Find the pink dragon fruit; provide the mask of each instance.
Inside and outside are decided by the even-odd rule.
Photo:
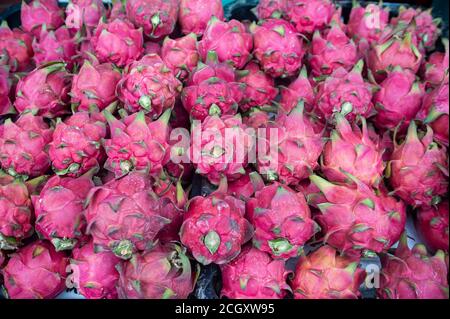
[[[312,71],[312,75],[315,76],[330,75],[336,70],[341,67],[348,71],[351,70],[358,60],[358,55],[357,48],[353,41],[348,38],[345,33],[337,23],[332,23],[331,29],[324,31],[323,37],[319,30],[315,31],[312,40],[309,61]]]
[[[224,21],[224,12],[221,0],[180,0],[179,18],[179,22],[183,33],[185,34],[194,33],[198,36],[202,36],[206,28],[208,23],[212,17],[215,17],[221,21]]]
[[[252,172],[247,170],[246,174],[234,181],[228,184],[228,194],[229,194],[246,202],[253,196],[256,191],[262,189],[264,186],[264,182],[261,177],[257,172]]]
[[[276,182],[256,192],[254,197],[247,202],[246,209],[248,218],[255,228],[255,234],[253,238],[253,245],[260,250],[269,253],[275,258],[281,258],[285,259],[298,256],[301,252],[304,244],[316,233],[317,229],[315,222],[311,218],[311,213],[303,194],[294,192],[286,186]]]
[[[16,89],[16,95],[15,108],[21,113],[29,111],[36,115],[40,115],[49,118],[56,117],[67,113],[67,104],[70,98],[69,95],[70,90],[71,78],[65,67],[64,63],[55,63],[44,65],[34,70],[19,80]]]
[[[0,65],[0,115],[10,114],[15,113],[15,110],[11,102],[10,95],[12,82],[10,78],[9,77],[9,67]]]
[[[8,118],[0,128],[0,161],[1,167],[11,175],[20,177],[21,176],[35,177],[40,176],[46,173],[50,167],[50,160],[47,152],[48,146],[52,139],[52,131],[44,121],[42,117],[34,116],[29,113],[23,115],[14,123]]]
[[[134,255],[131,260],[118,266],[120,277],[117,290],[121,299],[186,299],[194,289],[197,274],[199,270],[192,267],[183,247],[175,243],[171,243],[163,246],[159,245],[151,250],[140,255]]]
[[[263,128],[267,126],[270,120],[270,116],[268,113],[257,108],[252,108],[246,116],[244,116],[243,121],[244,124],[256,130],[259,128]]]
[[[374,122],[377,126],[383,129],[395,129],[400,123],[402,130],[407,128],[411,120],[414,119],[422,104],[422,100],[425,94],[425,89],[423,84],[416,80],[415,75],[409,70],[404,70],[400,67],[395,67],[394,69],[379,86],[379,90],[374,95],[373,100],[374,106],[377,112]]]
[[[12,299],[50,299],[54,298],[59,294],[64,291],[65,285],[66,268],[68,261],[63,252],[56,252],[54,248],[49,242],[41,241],[37,241],[24,247],[11,256],[5,267],[0,271],[3,275],[5,279],[4,285],[6,296]]]
[[[76,178],[69,177],[63,178],[56,175],[49,179],[38,196],[33,196],[32,199],[36,217],[35,229],[44,238],[52,242],[57,251],[73,249],[77,243],[83,237],[85,230],[85,222],[83,214],[85,200],[90,190],[94,185],[92,178],[94,171],[91,171],[80,177]]]
[[[294,279],[291,284],[293,290],[295,299],[356,299],[360,296],[359,287],[362,283],[364,279],[364,270],[357,268],[360,260],[359,257],[350,257],[337,255],[337,251],[329,246],[325,245],[320,248],[309,255],[301,257],[296,270]]]
[[[126,3],[126,10],[127,16],[136,27],[142,28],[146,37],[155,39],[159,39],[171,34],[175,27],[178,18],[179,0],[154,0],[150,1],[134,0],[128,0]]]
[[[310,180],[318,187],[325,197],[326,201],[317,205],[321,213],[316,217],[325,236],[323,241],[342,252],[351,255],[358,255],[368,250],[376,253],[385,252],[399,239],[406,223],[406,214],[405,205],[391,196],[386,195],[383,190],[376,193],[369,187],[352,176],[348,175],[356,185],[356,189],[348,186],[333,184],[316,175],[311,175]]]
[[[299,38],[295,29],[286,21],[279,19],[268,19],[259,25],[253,24],[249,27],[254,37],[254,55],[261,65],[262,69],[272,77],[286,77],[294,75],[301,66],[304,53],[303,43]]]
[[[162,57],[162,51],[161,53],[162,48],[160,44],[157,42],[147,41],[145,42],[144,43],[144,55],[152,54],[156,54]]]
[[[289,87],[282,86],[280,92],[281,90],[281,97],[280,106],[284,112],[289,113],[298,105],[301,100],[303,100],[305,107],[306,111],[311,111],[315,103],[315,96],[312,85],[308,78],[306,66],[303,66],[297,79],[290,83]]]
[[[279,18],[283,17],[286,13],[287,9],[287,0],[260,0],[257,6],[257,13],[259,20],[274,18]]]
[[[73,278],[78,292],[87,299],[117,299],[118,296],[116,288],[119,278],[119,274],[115,267],[121,260],[112,253],[108,251],[103,251],[100,247],[96,246],[91,242],[79,248],[75,248],[72,253],[72,257],[70,260],[71,268],[73,272],[72,278]]]
[[[434,250],[443,250],[447,252],[449,251],[449,205],[448,201],[443,201],[437,206],[426,208],[421,208],[417,213],[416,228],[424,239],[427,245]]]
[[[34,34],[34,36],[39,37],[41,33],[41,28],[45,25],[48,30],[55,30],[64,24],[64,12],[58,5],[57,0],[31,0],[33,1],[29,4],[22,0],[21,13],[21,22],[23,30]]]
[[[116,19],[125,20],[127,20],[126,9],[125,4],[127,3],[120,1],[113,1],[113,5],[112,6],[108,11],[106,15],[107,15],[108,19],[110,22]]]
[[[445,49],[445,53],[441,52],[435,52],[430,55],[427,62],[423,66],[422,71],[424,80],[428,85],[432,87],[436,87],[440,85],[444,81],[448,81],[449,63],[449,44],[448,39],[443,39],[442,41]]]
[[[245,212],[245,206],[244,202],[234,197],[227,194],[227,183],[224,177],[217,191],[205,198],[200,196],[196,196],[189,201],[187,211],[184,216],[184,221],[181,227],[180,234],[181,241],[190,251],[195,259],[201,264],[206,265],[211,263],[222,264],[228,263],[239,255],[242,245],[249,241],[253,235],[253,229],[250,223],[244,218]]]
[[[219,62],[227,62],[239,69],[243,68],[249,60],[253,45],[252,35],[248,33],[244,25],[240,22],[236,20],[231,20],[228,22],[224,22],[215,17],[212,17],[208,24],[201,41],[199,42],[198,47],[199,53],[203,60],[207,59],[208,52],[213,51],[217,53]]]
[[[66,8],[66,16],[65,23],[68,28],[76,30],[80,30],[84,26],[89,29],[93,29],[98,26],[99,21],[105,14],[105,8],[102,0],[71,0]]]
[[[119,67],[123,67],[141,57],[143,53],[143,40],[142,29],[135,29],[130,22],[117,19],[107,24],[103,23],[101,20],[91,40],[94,49],[97,57],[101,63],[110,62],[115,64]]]
[[[313,34],[317,30],[322,30],[329,24],[336,9],[331,0],[295,0],[291,1],[287,1],[287,11],[286,9],[287,18],[295,27],[298,32],[307,35]]]
[[[183,37],[173,40],[167,37],[164,41],[161,51],[161,56],[164,62],[167,66],[178,79],[183,80],[187,79],[198,63],[199,59],[199,55],[197,49],[197,37],[193,32]]]
[[[378,296],[382,299],[449,299],[447,276],[448,272],[448,266],[444,252],[440,250],[433,256],[428,255],[426,248],[420,244],[416,244],[412,250],[408,248],[406,232],[404,233],[397,248],[394,256],[386,254],[382,260],[382,270],[380,279],[380,287],[378,290]]]
[[[146,55],[140,60],[134,62],[127,67],[124,75],[117,85],[117,94],[120,100],[125,104],[125,108],[131,112],[143,111],[153,118],[157,118],[166,110],[173,107],[178,96],[182,89],[181,82],[177,80],[171,70],[167,67],[159,56],[155,54]]]
[[[285,297],[288,291],[292,291],[286,282],[287,278],[290,273],[286,270],[284,261],[280,260],[274,260],[267,254],[247,244],[243,249],[240,255],[235,259],[229,263],[221,266],[223,284],[221,294],[222,295],[232,299],[281,299]]]
[[[448,183],[448,165],[446,156],[447,152],[445,148],[439,147],[433,140],[433,132],[431,128],[427,126],[427,131],[425,135],[421,137],[418,136],[417,128],[415,122],[411,121],[405,141],[399,145],[394,139],[395,147],[388,169],[388,177],[396,195],[408,204],[414,206],[430,206],[439,203],[441,199],[440,196],[446,194]]]
[[[240,109],[244,112],[248,111],[251,108],[266,105],[270,105],[277,95],[279,90],[275,88],[275,84],[273,79],[262,71],[257,63],[253,62],[250,62],[243,71],[238,71],[238,82],[245,84],[244,98],[240,105]]]
[[[18,29],[11,30],[5,21],[0,26],[0,66],[5,65],[9,66],[11,72],[24,71],[28,70],[31,65],[31,60],[33,56],[33,51],[32,46],[33,36]]]
[[[336,128],[331,134],[329,142],[325,145],[322,160],[322,171],[327,178],[332,182],[344,183],[348,182],[353,183],[348,178],[346,173],[351,174],[367,185],[377,187],[382,180],[385,166],[382,157],[383,150],[379,140],[375,140],[371,138],[365,119],[361,118],[362,124],[362,130],[357,126],[352,127],[342,114],[336,114]]]
[[[322,118],[328,120],[335,113],[340,113],[346,117],[349,121],[354,121],[358,115],[368,118],[373,114],[372,93],[372,86],[367,82],[365,82],[361,74],[364,62],[361,59],[349,73],[345,69],[340,68],[333,72],[330,77],[319,83],[317,88],[316,107],[319,114]]]

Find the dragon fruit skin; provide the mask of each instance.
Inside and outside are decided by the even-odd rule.
[[[378,297],[382,299],[449,299],[447,276],[448,272],[448,267],[444,251],[438,250],[434,256],[429,256],[424,245],[416,244],[412,250],[408,248],[406,232],[402,237],[398,246],[395,252],[395,256],[387,255],[383,256],[382,261],[382,270],[380,280],[380,287],[378,290]]]
[[[120,279],[118,285],[119,298],[124,299],[186,299],[194,289],[198,269],[193,269],[190,261],[185,252],[183,247],[174,243],[164,245],[159,245],[151,250],[140,255],[134,255],[131,260],[118,266],[120,274]]]
[[[40,176],[46,173],[50,167],[50,160],[47,151],[48,145],[52,139],[52,131],[44,121],[42,117],[34,116],[29,113],[23,115],[14,123],[8,118],[0,128],[0,161],[1,167],[11,175],[24,175],[30,177],[35,177]]]
[[[261,25],[251,24],[250,29],[254,38],[254,55],[261,65],[264,72],[273,77],[286,77],[294,75],[298,71],[302,64],[302,60],[304,53],[303,43],[299,38],[295,29],[286,21],[279,19],[269,19],[264,21]]]
[[[178,19],[183,33],[185,34],[194,33],[198,36],[202,36],[207,27],[208,23],[212,17],[215,17],[221,21],[224,21],[224,12],[221,0],[181,0],[180,3],[179,15]]]
[[[324,234],[326,243],[344,253],[351,255],[359,255],[367,250],[378,253],[388,250],[400,237],[404,229],[406,221],[406,212],[405,205],[391,196],[386,195],[382,190],[376,194],[371,188],[350,175],[356,185],[356,189],[348,186],[333,184],[316,175],[311,175],[310,180],[318,187],[325,197],[326,201],[317,205],[321,212],[316,218],[321,227]]]
[[[36,115],[40,115],[49,118],[53,118],[67,113],[67,104],[70,99],[69,95],[70,89],[71,79],[63,63],[48,64],[34,70],[19,80],[16,89],[16,95],[15,108],[21,113],[29,111]]]
[[[246,245],[242,250],[239,256],[228,264],[221,265],[222,279],[223,285],[221,295],[233,299],[281,299],[285,297],[290,288],[286,282],[287,278],[290,273],[286,270],[284,261],[280,260],[273,260],[270,255],[255,248],[250,245]]]
[[[329,142],[325,145],[322,160],[322,171],[327,179],[332,182],[343,183],[348,182],[348,177],[344,172],[351,174],[367,185],[376,187],[382,180],[385,166],[382,158],[383,150],[380,141],[371,139],[370,135],[365,119],[361,118],[362,124],[362,130],[357,126],[352,127],[342,114],[335,114],[336,124],[336,128],[331,134]]]
[[[227,62],[238,69],[243,68],[249,60],[253,45],[252,35],[246,31],[246,27],[240,22],[236,20],[231,20],[227,22],[220,21],[217,17],[212,17],[210,20],[201,40],[198,45],[198,50],[201,57],[205,61],[209,52],[212,51],[216,52],[219,62]]]
[[[68,28],[76,30],[80,30],[84,26],[89,29],[93,29],[98,26],[99,21],[105,14],[105,8],[103,4],[102,0],[71,0],[67,6],[65,11],[66,15],[65,23]]]
[[[264,182],[261,177],[257,172],[253,172],[248,169],[245,175],[236,180],[232,182],[228,183],[228,194],[229,194],[246,202],[251,198],[258,189],[262,189],[264,186]]]
[[[407,128],[411,120],[414,119],[421,107],[423,98],[425,94],[425,90],[424,86],[421,82],[417,81],[415,75],[409,70],[404,70],[400,67],[396,67],[392,72],[387,75],[386,79],[380,84],[379,89],[374,95],[373,100],[374,106],[377,112],[374,122],[379,128],[393,130],[401,123],[402,130]]]
[[[449,251],[449,202],[445,200],[438,205],[431,207],[418,209],[416,220],[416,228],[424,239],[428,247],[434,250],[443,250],[447,252]]]
[[[58,5],[57,0],[34,0],[29,4],[27,4],[26,1],[22,1],[21,10],[21,22],[23,30],[27,32],[32,33],[35,37],[39,37],[41,33],[42,26],[46,26],[47,30],[55,30],[64,24],[64,12]]]
[[[329,24],[336,9],[330,0],[297,0],[293,1],[287,1],[287,8],[286,12],[288,20],[293,24],[298,32],[307,35],[313,34],[315,30],[322,30]]]
[[[376,4],[371,3],[364,7],[363,7],[358,3],[352,8],[347,26],[348,34],[354,39],[356,43],[360,43],[362,41],[367,41],[369,45],[377,43],[381,36],[383,30],[385,29],[389,22],[389,14],[388,9]]]
[[[19,29],[15,29],[11,30],[5,22],[0,25],[0,65],[5,64],[9,66],[11,72],[19,72],[28,70],[31,66],[33,54],[32,44],[33,38],[30,34],[24,32]]]
[[[10,95],[12,82],[9,77],[10,76],[9,71],[9,67],[0,65],[0,115],[15,113],[15,110],[11,102]]]
[[[197,49],[197,37],[193,32],[183,37],[176,39],[170,39],[168,36],[164,41],[161,50],[161,56],[164,62],[167,66],[178,79],[183,80],[187,79],[188,77],[198,64],[199,56]]]
[[[116,19],[109,23],[105,24],[100,20],[99,24],[91,40],[92,45],[95,51],[97,57],[101,63],[109,62],[113,63],[119,67],[123,67],[132,62],[138,59],[142,56],[144,50],[143,45],[143,38],[142,29],[135,29],[131,23],[125,20]]]
[[[287,8],[287,0],[260,0],[257,6],[257,15],[260,20],[274,18],[280,18],[286,14]]]
[[[303,66],[298,77],[287,87],[281,87],[281,97],[280,106],[284,112],[289,113],[298,105],[301,100],[303,100],[306,111],[310,111],[313,109],[315,102],[315,96],[313,88],[307,74],[306,66]]]
[[[71,268],[74,274],[74,278],[77,278],[77,291],[83,296],[88,299],[118,299],[118,294],[116,288],[119,278],[119,274],[115,267],[121,260],[112,253],[108,251],[104,251],[100,248],[95,246],[91,241],[80,248],[75,248],[72,252],[72,257],[70,260]]]
[[[449,44],[448,39],[443,39],[442,41],[446,52],[435,52],[430,55],[427,62],[423,65],[422,69],[422,73],[424,81],[426,82],[428,86],[435,87],[439,86],[443,82],[448,82],[448,78],[447,75],[449,71]]]
[[[172,33],[175,27],[178,18],[179,0],[154,0],[150,1],[136,0],[128,0],[126,3],[126,10],[127,16],[136,27],[142,28],[146,37],[154,39],[160,39]]]
[[[159,117],[164,111],[174,106],[175,101],[182,89],[181,83],[174,75],[171,70],[167,67],[159,56],[154,54],[144,56],[141,60],[134,62],[128,66],[122,78],[117,85],[117,94],[120,100],[124,103],[127,110],[134,113],[141,110],[155,118]]]
[[[263,128],[267,126],[269,122],[270,118],[268,113],[260,110],[261,109],[256,108],[252,108],[249,112],[243,119],[243,123],[249,127],[254,129],[256,130],[259,128]]]
[[[56,252],[54,248],[49,242],[43,241],[37,241],[22,248],[12,255],[4,268],[0,271],[3,275],[5,279],[4,286],[8,298],[13,299],[53,299],[63,291],[65,287],[66,268],[68,261],[63,252]]]
[[[399,145],[394,140],[395,146],[389,166],[390,178],[390,182],[395,192],[395,194],[408,204],[414,206],[430,206],[440,202],[440,196],[446,194],[448,183],[448,175],[447,150],[438,146],[433,140],[433,130],[428,126],[426,133],[422,138],[418,136],[417,128],[415,122],[411,121],[405,141]]]
[[[260,250],[268,253],[274,258],[280,259],[285,259],[298,256],[301,252],[303,246],[316,232],[316,224],[311,218],[311,213],[303,195],[295,192],[283,185],[276,182],[256,192],[254,197],[247,202],[246,209],[248,218],[255,228],[255,234],[253,238],[253,245]]]
[[[360,260],[359,257],[340,256],[336,250],[329,246],[325,245],[320,248],[309,255],[301,257],[296,269],[295,276],[291,284],[293,290],[295,299],[357,299],[360,295],[359,288],[364,279],[364,270],[357,268]]]

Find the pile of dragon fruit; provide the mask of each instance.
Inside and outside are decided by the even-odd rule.
[[[228,298],[250,299],[289,298],[361,298],[361,287],[368,286],[368,271],[360,265],[363,258],[378,256],[382,262],[373,286],[379,299],[448,299],[448,248],[449,244],[448,163],[449,126],[448,39],[441,39],[440,23],[429,10],[402,7],[395,16],[382,4],[354,5],[346,24],[340,6],[330,0],[261,0],[255,10],[259,22],[225,20],[221,0],[126,0],[104,5],[101,0],[72,0],[64,9],[54,0],[34,0],[21,3],[21,27],[12,29],[3,21],[0,31],[0,276],[5,298],[54,298],[69,288],[88,299],[145,298],[187,299],[195,289],[200,269],[212,263],[220,267],[219,295]],[[422,241],[408,247],[407,218],[412,218]],[[195,177],[213,190],[196,196],[192,184]],[[191,132],[190,142],[182,144],[173,132]],[[219,143],[230,130],[235,135],[231,143]],[[243,161],[233,160],[238,149],[243,153]],[[173,160],[185,156],[187,161]]]

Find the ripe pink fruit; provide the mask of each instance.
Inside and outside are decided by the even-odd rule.
[[[69,2],[66,8],[66,16],[65,23],[68,28],[76,30],[80,30],[84,26],[89,29],[93,29],[97,26],[99,21],[105,14],[105,8],[101,0],[73,0]]]
[[[14,123],[8,118],[0,128],[0,163],[2,168],[12,176],[20,175],[24,175],[28,177],[35,177],[40,176],[46,173],[50,167],[50,160],[47,151],[48,145],[52,139],[52,131],[44,121],[42,117],[34,116],[31,113],[24,114]]]
[[[336,122],[336,126],[335,130],[331,132],[330,141],[325,145],[322,160],[322,170],[327,179],[332,182],[343,183],[350,182],[346,173],[351,174],[367,185],[377,187],[382,180],[385,166],[382,158],[383,150],[379,140],[372,139],[369,132],[365,119],[361,117],[362,125],[362,131],[357,125],[351,126],[345,118],[339,113],[335,115]]]
[[[212,17],[215,17],[221,21],[224,21],[224,13],[221,0],[180,0],[179,15],[178,19],[184,34],[194,33],[198,36],[203,35],[208,23]]]
[[[126,13],[125,3],[121,1],[114,1],[114,2],[110,10],[109,9],[107,13],[108,21],[110,21],[110,22],[116,19],[125,20],[127,20],[128,19]]]
[[[57,0],[31,0],[33,1],[29,4],[22,0],[21,13],[21,22],[23,30],[27,32],[33,33],[35,37],[39,37],[41,33],[41,28],[45,25],[48,30],[55,30],[64,24],[64,12],[58,5]]]
[[[146,41],[145,43],[144,41],[144,55],[152,54],[156,54],[162,57],[161,54],[162,47],[161,46],[159,43],[150,41]]]
[[[247,115],[243,119],[243,123],[249,127],[256,129],[266,127],[268,124],[270,119],[268,113],[257,108],[252,108]]]
[[[34,114],[49,118],[53,118],[67,113],[67,104],[70,98],[69,96],[71,80],[70,76],[65,67],[64,63],[55,63],[44,65],[34,70],[19,80],[16,89],[16,95],[15,108],[21,113],[26,111],[30,111]]]
[[[130,261],[120,264],[119,268],[120,276],[118,287],[119,298],[124,299],[186,299],[194,289],[198,269],[192,269],[190,261],[185,252],[183,247],[175,243],[164,245],[159,245],[151,250],[140,255],[134,255]]]
[[[251,172],[247,171],[247,173],[238,179],[228,184],[228,194],[229,194],[246,202],[253,196],[256,191],[264,187],[264,182],[261,177],[257,172]]]
[[[359,3],[355,1],[355,5],[352,8],[347,26],[348,34],[359,44],[362,40],[367,42],[368,45],[377,43],[381,36],[383,30],[385,29],[389,22],[389,11],[381,5],[370,3],[366,7],[362,7]]]
[[[424,239],[426,243],[431,249],[436,250],[440,249],[448,252],[449,248],[449,202],[446,200],[437,205],[429,208],[421,208],[417,213],[417,217],[416,226],[421,235]]]
[[[313,34],[317,30],[322,30],[329,24],[336,9],[330,0],[296,0],[292,1],[287,1],[287,8],[286,12],[288,20],[293,24],[298,32],[307,35]]]
[[[115,267],[119,262],[121,260],[112,253],[108,251],[103,251],[101,247],[95,246],[91,241],[89,243],[80,248],[75,248],[72,252],[72,257],[70,260],[71,267],[77,290],[83,296],[88,299],[117,299],[118,296],[116,288],[119,278],[119,274]]]
[[[127,67],[123,76],[117,86],[117,94],[120,100],[124,103],[127,110],[134,113],[141,110],[155,118],[159,117],[164,111],[174,106],[175,101],[182,89],[181,81],[177,80],[172,72],[166,65],[158,55],[155,54],[146,55],[140,60],[134,62]]]
[[[433,256],[428,255],[426,247],[417,243],[411,251],[408,246],[406,233],[404,233],[397,248],[394,256],[386,254],[382,260],[382,270],[380,283],[381,287],[378,290],[378,297],[384,299],[449,299],[447,278],[448,270],[448,266],[446,263],[446,257],[444,252],[440,250]]]
[[[274,18],[280,18],[286,14],[287,8],[287,0],[260,0],[257,6],[257,13],[259,20]]]
[[[228,22],[224,22],[215,17],[212,17],[208,24],[201,41],[199,42],[198,47],[199,53],[203,60],[206,60],[209,52],[212,51],[216,52],[219,62],[227,62],[239,69],[243,68],[249,60],[253,45],[252,35],[248,33],[245,26],[240,22],[236,20],[231,20]]]
[[[285,263],[281,260],[274,260],[267,254],[247,244],[243,249],[239,256],[229,263],[221,266],[223,287],[222,288],[221,295],[225,296],[232,299],[280,299],[285,298],[287,291],[292,291],[286,282],[289,272],[285,268]]]
[[[187,79],[198,63],[199,59],[199,55],[197,49],[197,37],[193,32],[183,37],[173,40],[168,37],[164,40],[161,52],[161,56],[164,62],[167,66],[178,79],[183,80]]]
[[[378,253],[387,251],[400,237],[405,226],[406,218],[405,204],[391,196],[386,195],[383,191],[376,193],[369,187],[350,175],[357,188],[351,188],[345,185],[335,185],[316,175],[311,175],[310,180],[320,189],[327,201],[318,204],[321,214],[317,216],[317,220],[321,226],[325,236],[323,241],[342,252],[351,255],[358,255],[367,250]]]
[[[143,40],[142,29],[135,29],[131,23],[125,20],[116,19],[116,20],[106,24],[100,20],[99,24],[91,40],[94,49],[97,57],[101,63],[108,62],[114,63],[119,67],[123,67],[141,57],[143,53]]]
[[[246,210],[248,218],[255,228],[255,234],[253,238],[253,245],[260,250],[269,253],[274,258],[280,258],[285,259],[298,256],[301,252],[304,244],[316,233],[316,224],[311,218],[310,210],[302,193],[297,193],[285,186],[276,182],[257,191],[254,197],[247,202]]]
[[[11,102],[10,95],[12,82],[10,78],[9,77],[10,73],[9,72],[9,67],[7,66],[0,65],[0,115],[10,114],[15,113],[15,110]]]
[[[385,129],[395,129],[400,123],[402,129],[407,128],[411,120],[414,119],[422,104],[422,100],[425,94],[425,89],[423,84],[416,80],[416,75],[409,70],[404,70],[400,67],[396,67],[379,86],[379,90],[374,95],[373,101],[377,113],[374,122],[378,127]]]
[[[448,165],[446,156],[447,152],[445,147],[441,148],[433,141],[433,132],[431,128],[427,126],[427,131],[425,135],[421,137],[418,136],[417,128],[415,122],[411,121],[405,141],[399,145],[394,139],[395,147],[392,155],[389,169],[390,181],[396,195],[410,205],[417,206],[430,206],[440,202],[440,195],[444,195],[447,191],[448,181]]]
[[[364,279],[364,271],[358,268],[359,261],[359,257],[352,257],[337,255],[337,251],[329,246],[325,245],[320,248],[309,255],[301,257],[296,269],[295,276],[291,284],[294,291],[294,299],[356,299],[360,296],[359,287],[362,283]]]
[[[171,34],[175,27],[178,18],[179,0],[154,0],[150,1],[136,0],[128,0],[126,3],[126,10],[127,16],[136,27],[142,28],[146,37],[155,39],[159,39]]]
[[[446,81],[448,82],[449,62],[449,44],[448,39],[443,39],[442,41],[446,52],[435,52],[430,55],[427,62],[423,66],[422,71],[424,80],[429,86],[434,87],[439,86],[442,82]]]
[[[287,87],[281,86],[281,97],[280,106],[284,112],[289,113],[303,100],[305,107],[306,111],[310,111],[313,109],[315,102],[315,95],[310,81],[307,74],[306,66],[303,66],[298,77]]]
[[[24,32],[19,29],[15,29],[11,30],[5,21],[0,26],[0,66],[5,64],[9,66],[11,72],[24,71],[30,68],[33,55],[32,43],[33,37],[29,34]]]
[[[41,241],[37,241],[22,248],[16,253],[11,256],[7,264],[1,271],[5,280],[4,284],[7,297],[13,299],[53,299],[64,290],[65,285],[66,268],[68,261],[63,252],[56,252],[54,248],[49,242]]]
[[[263,70],[269,75],[273,77],[286,77],[294,75],[301,66],[304,53],[303,43],[299,38],[295,29],[286,21],[279,19],[268,19],[260,25],[252,24],[250,30],[254,37],[254,54],[256,58],[260,63]]]

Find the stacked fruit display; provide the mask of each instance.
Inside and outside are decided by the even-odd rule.
[[[259,22],[225,20],[221,0],[126,0],[105,7],[101,0],[72,0],[64,9],[54,0],[34,0],[21,3],[21,28],[12,29],[3,21],[0,32],[0,270],[5,298],[54,298],[69,287],[86,298],[186,298],[194,291],[201,267],[216,263],[221,270],[220,295],[229,298],[360,298],[368,270],[361,266],[362,257],[379,255],[381,262],[376,288],[378,298],[448,298],[448,143],[449,139],[448,40],[443,39],[443,52],[434,50],[440,43],[439,23],[428,10],[401,8],[393,18],[382,4],[355,5],[345,24],[339,6],[329,0],[261,0],[256,9]],[[194,174],[215,190],[202,196],[189,196]],[[406,222],[411,217],[423,241],[408,248]]]

